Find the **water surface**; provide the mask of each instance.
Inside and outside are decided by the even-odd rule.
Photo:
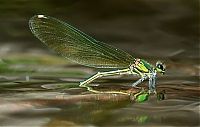
[[[159,101],[157,100],[155,95],[151,95],[148,101],[141,103],[137,103],[130,99],[129,95],[111,94],[95,94],[87,91],[86,89],[78,87],[79,82],[98,71],[92,68],[89,68],[70,63],[60,58],[47,55],[40,56],[34,55],[26,55],[22,58],[20,54],[19,56],[11,56],[8,58],[3,58],[1,62],[1,68],[0,87],[1,91],[0,96],[0,126],[44,126],[42,127],[62,126],[133,126],[131,125],[144,126],[154,125],[161,126],[199,126],[199,92],[200,94],[199,80],[197,66],[190,66],[190,63],[185,64],[178,61],[168,64],[166,76],[159,76],[158,80],[157,89],[159,91],[165,91],[165,100]],[[130,89],[129,85],[139,77],[131,76],[116,76],[114,77],[107,77],[96,80],[91,84],[95,89],[104,90],[114,89],[118,90],[123,89]],[[176,70],[176,63],[180,66],[184,67],[184,71],[180,71]],[[144,82],[141,86],[145,87],[148,82]]]

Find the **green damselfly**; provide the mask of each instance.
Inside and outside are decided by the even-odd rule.
[[[139,75],[141,78],[132,84],[132,87],[136,87],[139,84],[145,80],[149,79],[149,83],[148,87],[150,93],[156,92],[156,76],[157,72],[164,74],[165,72],[165,65],[158,61],[155,67],[143,59],[135,58],[131,55],[121,50],[111,46],[107,44],[96,40],[77,29],[67,23],[64,22],[52,17],[43,15],[36,15],[30,19],[29,24],[31,30],[34,35],[42,42],[51,49],[52,49],[59,54],[64,57],[70,60],[79,64],[91,67],[98,68],[110,68],[114,71],[99,72],[84,81],[80,82],[80,87],[86,87],[90,91],[95,92],[99,92],[101,91],[94,90],[87,85],[94,80],[101,77],[108,76],[119,75],[130,74]],[[120,93],[125,94],[122,92],[110,91],[110,93]]]

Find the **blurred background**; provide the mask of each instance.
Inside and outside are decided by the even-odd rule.
[[[190,0],[192,1],[184,0],[136,0],[132,1],[112,0],[59,0],[1,0],[0,3],[0,46],[0,55],[15,52],[31,52],[39,50],[46,51],[48,50],[33,36],[29,29],[28,22],[31,17],[38,14],[42,14],[51,16],[64,21],[74,26],[84,32],[99,40],[119,47],[137,56],[139,55],[149,57],[162,57],[162,58],[174,56],[174,57],[191,58],[198,58],[199,54],[199,44],[198,40],[199,36],[199,6],[198,0]]]
[[[25,127],[29,126],[40,127],[48,127],[65,126],[69,127],[80,126],[139,126],[200,126],[199,116],[200,102],[200,84],[199,77],[200,73],[199,38],[199,0],[0,0],[0,126],[18,126]],[[95,94],[87,91],[86,89],[78,87],[80,81],[82,81],[100,70],[79,65],[70,62],[51,51],[45,46],[31,33],[28,23],[31,17],[40,14],[48,15],[54,17],[70,24],[96,39],[115,46],[131,54],[135,57],[143,58],[154,65],[158,59],[165,62],[167,66],[165,75],[158,75],[157,86],[157,92],[163,94],[149,95],[148,101],[141,103],[137,103],[127,95],[115,94]],[[138,76],[126,75],[122,77],[119,76],[100,78],[89,85],[97,90],[115,90],[127,92],[131,91],[133,95],[138,92],[138,89],[130,87],[130,84],[138,80]],[[140,86],[147,88],[148,81],[144,81]],[[162,96],[163,100],[159,102],[158,95]]]

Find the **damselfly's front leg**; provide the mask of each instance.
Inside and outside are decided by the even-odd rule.
[[[149,77],[146,75],[145,75],[143,76],[138,80],[132,84],[132,87],[136,87],[137,85],[141,83]]]
[[[152,73],[149,78],[149,93],[155,93],[156,95],[156,87],[155,89],[156,81],[156,73]]]
[[[103,92],[92,89],[93,88],[87,85],[92,82],[94,80],[101,77],[110,76],[116,75],[129,74],[130,72],[130,70],[128,69],[122,69],[124,70],[120,70],[105,72],[99,72],[94,75],[88,79],[82,82],[81,81],[79,86],[82,87],[86,87],[89,91],[97,93],[115,93],[128,94],[123,92],[117,91]]]

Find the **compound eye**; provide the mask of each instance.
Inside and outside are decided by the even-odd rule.
[[[163,65],[162,64],[158,64],[157,67],[162,70],[164,70]]]

